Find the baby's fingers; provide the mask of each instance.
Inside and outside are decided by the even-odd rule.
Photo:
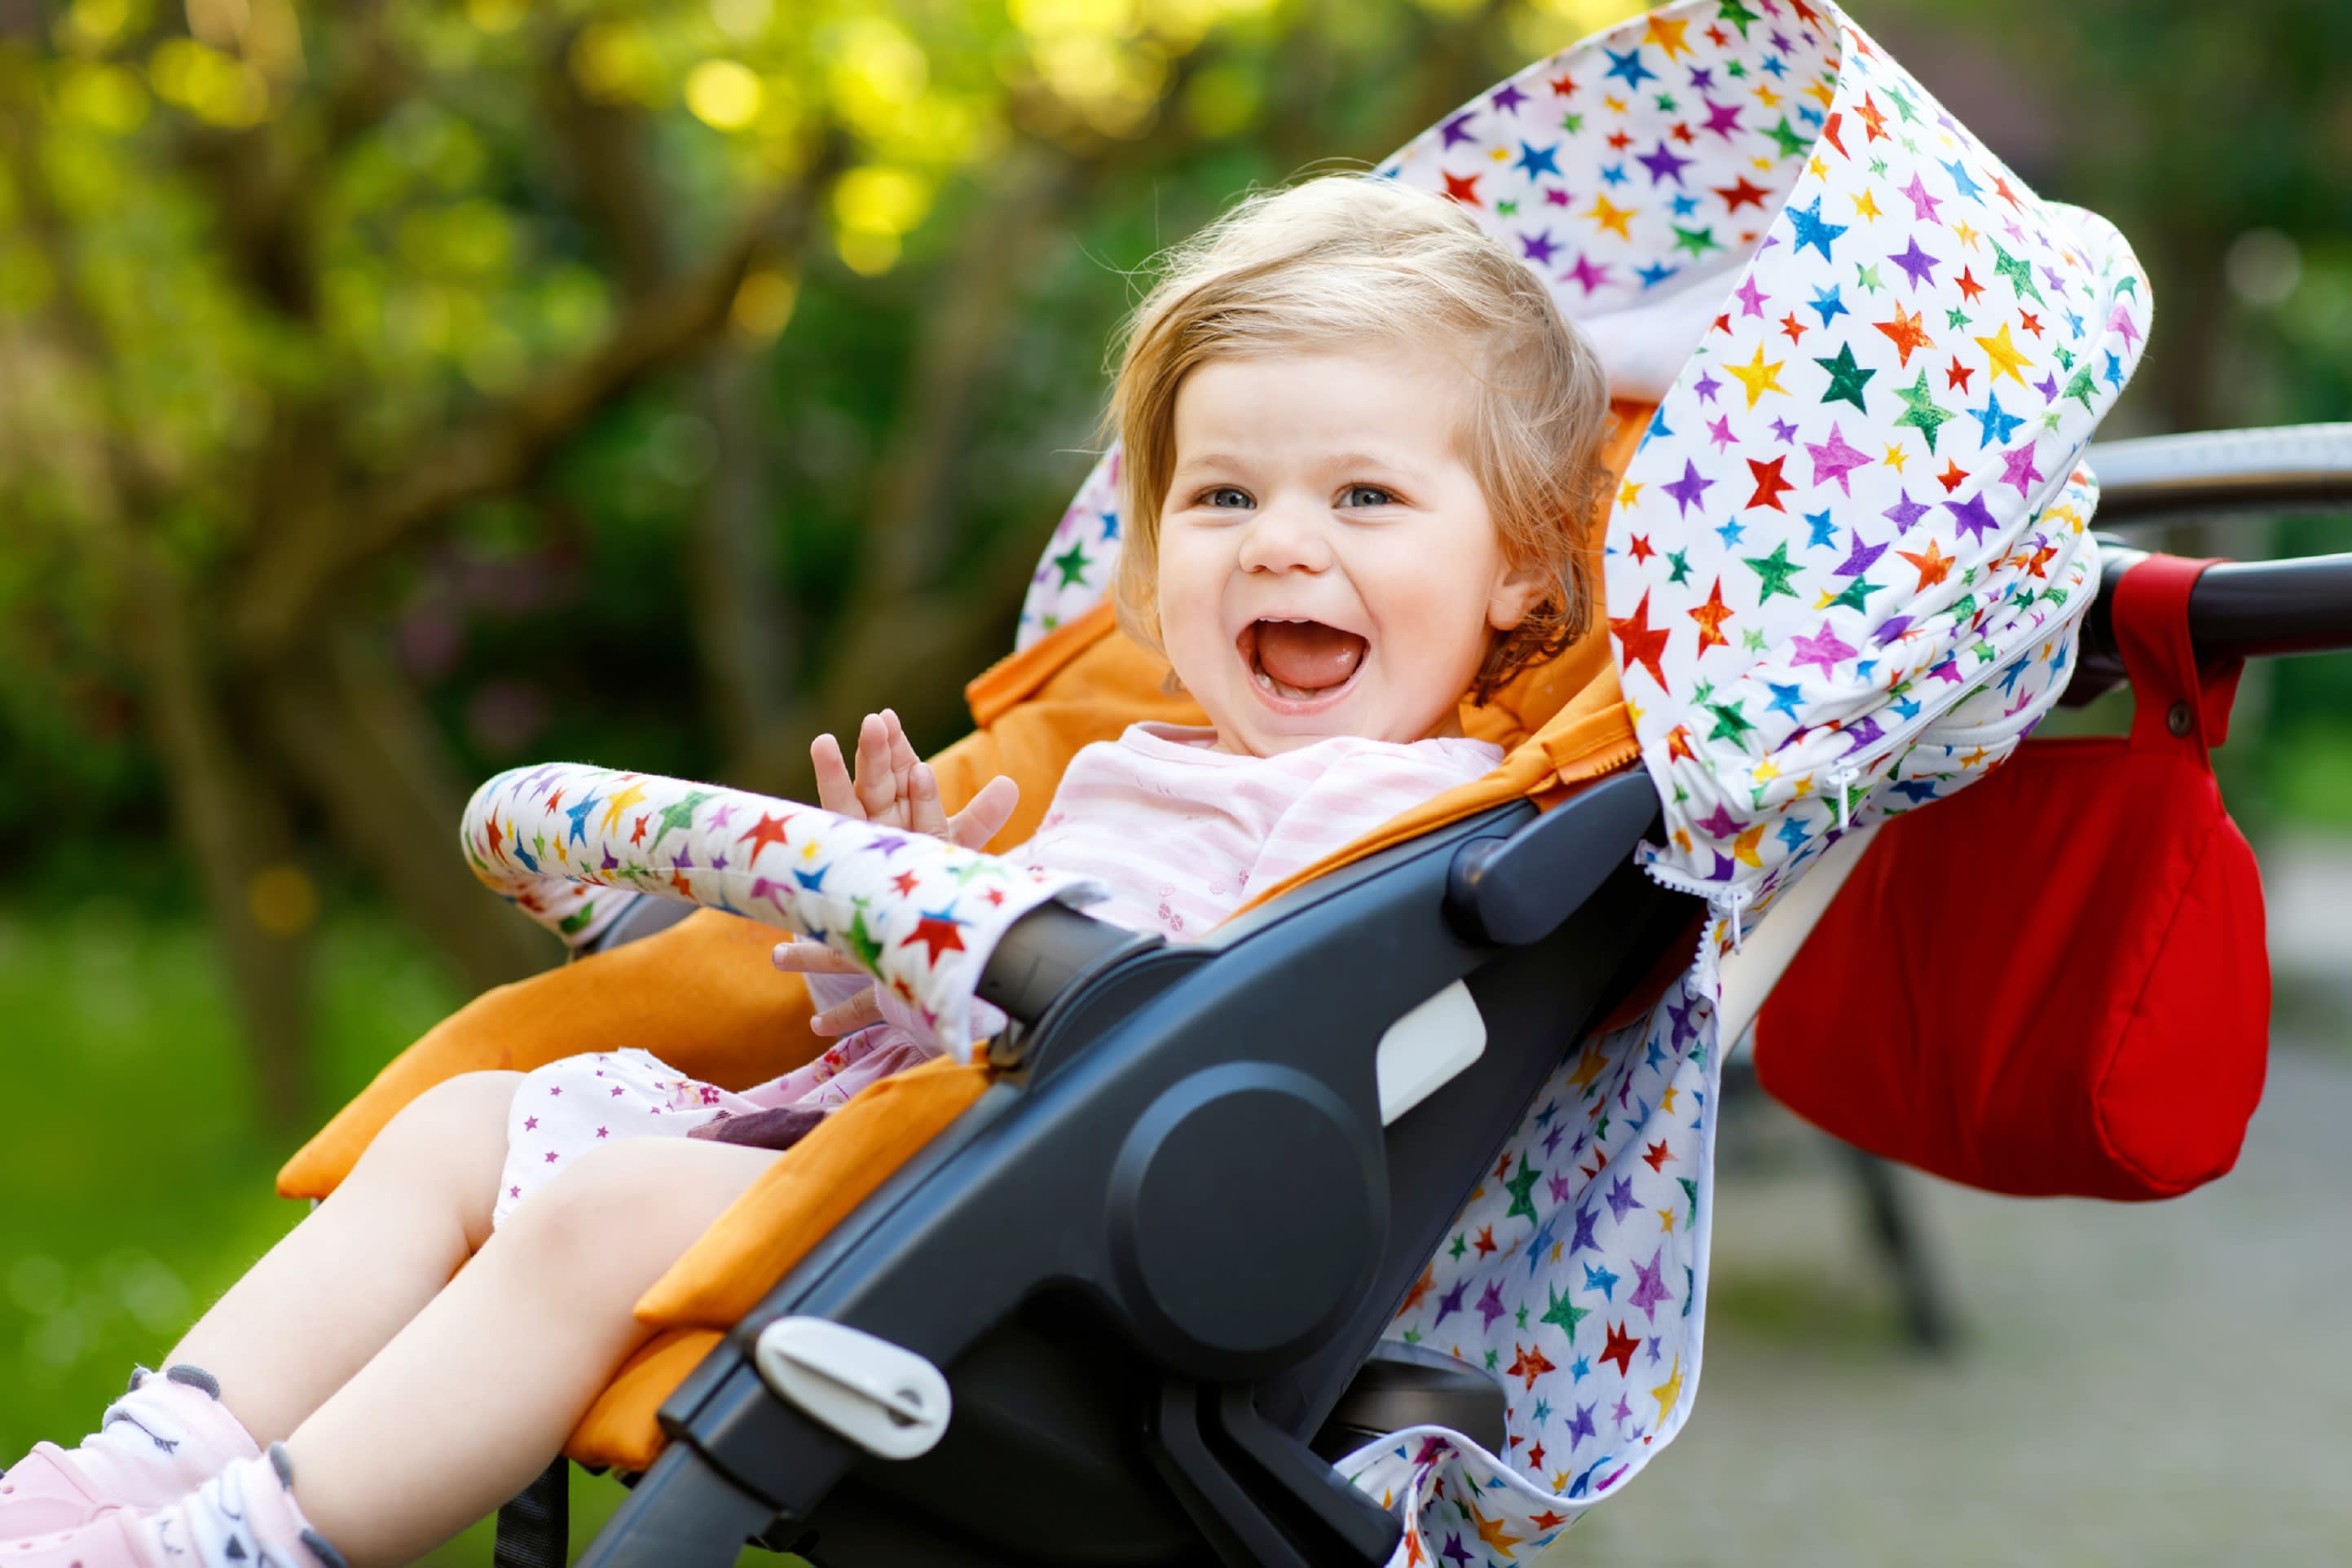
[[[819,1036],[836,1037],[849,1034],[882,1022],[878,991],[869,986],[849,1001],[814,1016],[811,1021],[812,1031]]]
[[[929,765],[919,761],[912,763],[908,774],[908,826],[913,831],[935,837],[947,837],[950,825],[940,801],[936,776]]]
[[[1003,828],[1016,808],[1020,796],[1018,782],[1007,775],[1000,775],[991,780],[948,825],[946,836],[960,847],[977,849],[983,847]]]
[[[820,806],[837,815],[863,818],[866,814],[860,804],[837,739],[829,733],[820,735],[812,745],[811,751]]]
[[[880,715],[869,714],[861,723],[857,746],[855,790],[866,818],[882,819],[897,803],[898,793],[891,762],[887,726]]]
[[[807,973],[859,973],[865,972],[855,959],[818,942],[804,940],[792,940],[776,943],[772,952],[772,964],[780,971]]]

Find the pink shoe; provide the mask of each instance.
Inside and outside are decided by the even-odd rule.
[[[103,1497],[89,1485],[75,1464],[73,1456],[55,1444],[44,1442],[0,1476],[0,1543],[69,1531],[90,1521],[104,1510],[121,1507],[119,1500]],[[6,1545],[0,1544],[0,1563],[13,1563]]]
[[[168,1568],[161,1556],[154,1553],[149,1535],[132,1511],[110,1506],[90,1521],[68,1531],[0,1543],[0,1568]]]

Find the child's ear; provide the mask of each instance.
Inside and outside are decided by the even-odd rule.
[[[1498,578],[1487,604],[1487,619],[1491,627],[1501,632],[1514,629],[1528,617],[1558,586],[1549,574],[1538,568],[1507,568]]]

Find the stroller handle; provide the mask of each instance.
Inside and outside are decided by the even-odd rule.
[[[464,815],[460,844],[478,879],[575,948],[591,944],[642,894],[703,905],[787,929],[845,953],[922,1015],[940,1046],[960,1055],[970,1047],[971,999],[999,939],[1023,915],[1048,901],[1082,902],[1100,895],[1097,884],[1066,874],[1033,873],[992,855],[792,802],[689,781],[573,763],[547,763],[502,773],[478,788]]]
[[[2099,517],[2104,523],[2129,525],[2168,518],[2227,512],[2317,510],[2352,506],[2352,422],[2193,433],[2092,444],[2085,459],[2100,480]]]
[[[2265,562],[2219,562],[2206,569],[2192,587],[2189,606],[2190,638],[2201,660],[2222,660],[2352,649],[2352,552]],[[2079,669],[2060,702],[2066,707],[2082,707],[2127,679],[2112,627],[2113,585],[2150,554],[2102,533],[2099,537],[2102,570],[2099,595],[2084,617]]]

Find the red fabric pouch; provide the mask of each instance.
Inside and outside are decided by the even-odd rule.
[[[2030,741],[1990,777],[1948,800],[1886,823],[1817,926],[1757,1019],[1755,1067],[1767,1090],[1823,1130],[1873,1152],[1972,1186],[2019,1195],[2078,1195],[2136,1201],[2177,1195],[2224,1174],[2234,1163],[2264,1079],[2271,992],[2259,872],[2249,847],[2225,811],[2210,770],[2209,746],[2222,742],[2241,668],[2237,660],[2198,667],[2186,619],[2189,590],[2207,563],[2152,555],[2123,574],[2114,587],[2113,621],[2137,699],[2129,737]]]

